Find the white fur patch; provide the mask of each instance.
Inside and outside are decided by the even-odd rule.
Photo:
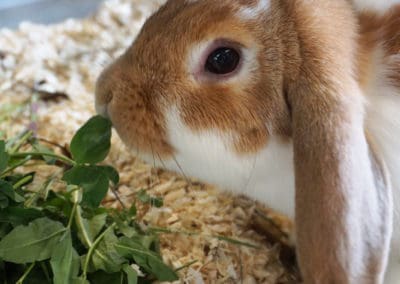
[[[374,55],[374,70],[372,71],[373,77],[369,78],[369,84],[366,88],[366,93],[369,101],[369,105],[367,111],[367,126],[377,143],[379,149],[383,156],[389,170],[393,187],[394,221],[394,228],[391,249],[391,257],[386,277],[385,284],[394,284],[400,283],[400,215],[400,134],[400,89],[397,89],[388,82],[387,77],[390,71],[385,63],[390,64],[395,60],[399,60],[399,55],[383,59],[384,54],[381,48],[378,48]]]
[[[354,7],[359,11],[371,11],[384,12],[391,8],[393,5],[400,4],[400,0],[352,0]]]
[[[264,13],[266,13],[269,9],[271,4],[271,0],[258,0],[257,4],[253,6],[247,6],[240,9],[238,13],[239,17],[247,20],[248,19],[255,19]]]
[[[109,117],[108,112],[108,108],[106,104],[100,104],[96,102],[95,107],[97,115],[98,114],[103,116],[104,117]]]
[[[387,284],[398,284],[400,280],[400,260],[393,257],[390,259],[389,260],[389,264],[387,269],[384,283]]]
[[[193,75],[193,77],[196,77],[198,72],[202,70],[204,66],[200,66],[201,64],[205,64],[201,61],[203,61],[203,57],[208,47],[212,43],[208,41],[204,41],[202,42],[196,43],[191,46],[189,52],[187,59],[187,73]]]
[[[244,194],[259,201],[294,219],[294,177],[292,143],[283,143],[274,138],[270,139],[265,148],[256,154],[248,155],[239,155],[233,151],[232,136],[212,129],[196,134],[183,124],[176,109],[168,112],[167,119],[168,139],[176,150],[176,162],[172,159],[163,161],[163,165],[169,169],[189,176],[193,176],[209,183],[214,184],[238,194]]]

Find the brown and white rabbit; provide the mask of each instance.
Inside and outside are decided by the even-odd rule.
[[[295,220],[297,254],[304,283],[383,283],[391,284],[400,283],[400,10],[399,1],[289,0],[169,0],[146,23],[132,46],[101,74],[96,87],[96,105],[99,113],[109,116],[123,141],[132,149],[138,149],[141,157],[151,163],[155,157],[159,166],[178,171],[180,165],[185,173],[264,202]]]

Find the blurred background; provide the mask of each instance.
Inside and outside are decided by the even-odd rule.
[[[83,18],[93,13],[102,1],[103,0],[0,0],[0,28],[14,28],[18,27],[19,23],[23,21],[28,21],[46,24],[59,22],[67,18]]]

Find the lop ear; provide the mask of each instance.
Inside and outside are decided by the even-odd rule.
[[[329,71],[322,68],[316,72],[306,72],[291,86],[288,98],[291,107],[293,136],[296,186],[296,223],[299,263],[305,283],[333,283],[337,284],[356,283],[382,283],[390,243],[391,229],[391,190],[387,181],[384,167],[368,144],[364,129],[364,117],[363,96],[351,72],[343,70],[337,74],[341,66],[333,63]]]
[[[362,115],[356,110],[337,105],[333,110],[326,109],[312,120],[309,111],[294,109],[294,143],[296,190],[296,222],[298,247],[297,252],[305,283],[382,283],[390,243],[391,229],[391,191],[385,175],[385,170],[369,147],[363,130]],[[335,116],[331,111],[338,112]]]
[[[353,107],[358,102],[352,102],[347,99],[338,99],[338,89],[324,88],[301,90],[296,94],[304,99],[303,104],[293,106],[293,129],[296,187],[296,213],[297,251],[300,267],[305,283],[382,283],[390,244],[392,214],[390,186],[386,178],[384,166],[380,162],[368,144],[364,133],[362,112],[359,107]],[[347,90],[343,89],[340,94],[344,96],[355,92],[354,87]],[[323,93],[324,89],[333,93]],[[318,100],[323,98],[323,102]]]
[[[317,24],[308,20],[318,14],[317,9],[330,9],[322,6],[340,5],[341,1],[320,1],[316,8],[306,7],[313,11],[311,16],[306,10],[297,10],[298,36],[300,42],[302,62],[297,75],[287,85],[287,100],[291,110],[293,138],[296,187],[296,213],[297,255],[304,283],[338,284],[355,283],[382,283],[390,244],[392,215],[391,194],[384,167],[370,147],[367,140],[364,127],[364,97],[354,76],[356,47],[353,23],[346,23],[346,19],[351,19],[352,15],[342,15],[337,19],[318,19]],[[331,13],[321,11],[324,17]],[[307,21],[298,18],[308,16]],[[309,3],[306,1],[299,1],[296,3]],[[337,8],[334,13],[339,13]]]

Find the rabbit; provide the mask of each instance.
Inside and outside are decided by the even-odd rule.
[[[400,28],[400,1],[294,0],[169,0],[147,20],[133,44],[100,74],[96,84],[95,101],[97,112],[109,118],[124,143],[141,158],[157,166],[198,178],[239,194],[246,194],[295,220],[294,238],[299,266],[304,283],[360,284],[365,283],[400,284]]]

